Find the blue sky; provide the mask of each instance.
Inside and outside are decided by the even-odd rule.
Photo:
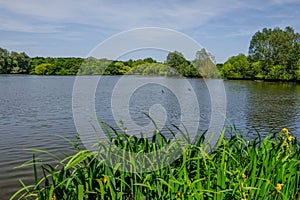
[[[95,0],[78,1],[74,0],[8,0],[0,0],[0,47],[19,52],[24,51],[30,56],[49,56],[60,57],[73,56],[86,57],[93,48],[111,36],[120,32],[135,28],[148,27],[159,27],[173,29],[191,37],[213,54],[218,62],[224,62],[231,56],[241,53],[247,54],[249,43],[253,34],[265,27],[270,28],[292,26],[296,32],[300,32],[300,0],[255,0],[249,1],[237,0],[146,0],[135,1],[131,0],[122,1],[110,0],[105,1]],[[163,59],[158,56],[156,59]]]

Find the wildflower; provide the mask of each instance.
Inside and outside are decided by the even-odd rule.
[[[278,194],[280,192],[283,186],[283,184],[278,183],[275,188]]]
[[[284,147],[282,148],[286,147],[284,148],[290,153],[291,152],[289,143],[286,141],[285,140]],[[285,149],[283,149],[283,150],[284,150]]]
[[[102,178],[101,179],[104,184],[107,182],[107,179],[104,177]]]
[[[57,199],[55,195],[56,194],[54,194],[51,199],[52,200],[56,200]]]
[[[180,198],[180,191],[178,191],[176,195],[176,198]]]
[[[243,172],[242,177],[245,182],[247,177],[245,173],[244,174]]]
[[[288,137],[287,135],[287,140],[290,141],[294,139],[295,139],[295,137],[290,135]]]
[[[283,128],[282,131],[284,134],[284,135],[288,137],[289,135],[289,130],[287,128]]]

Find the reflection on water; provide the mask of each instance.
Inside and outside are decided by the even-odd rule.
[[[7,199],[9,195],[19,187],[18,179],[23,179],[27,183],[32,182],[32,171],[31,166],[22,170],[13,168],[31,159],[33,153],[23,150],[27,148],[35,148],[47,150],[58,154],[71,152],[71,145],[58,136],[58,134],[74,140],[76,131],[72,114],[72,90],[75,77],[57,77],[19,76],[4,75],[0,77],[0,133],[1,137],[0,144],[0,199]],[[275,83],[244,81],[225,81],[227,101],[227,119],[239,129],[254,134],[253,127],[265,133],[271,129],[279,130],[283,127],[287,127],[295,133],[299,133],[300,127],[300,85],[289,83]],[[141,112],[154,111],[161,108],[154,105],[161,104],[167,113],[167,122],[180,123],[181,111],[176,95],[166,87],[152,84],[137,88],[129,101],[130,107],[129,112],[133,122],[142,126],[149,124],[149,120]],[[197,99],[199,103],[200,130],[207,130],[211,115],[211,100],[205,83],[197,79],[188,79],[192,88],[183,88],[181,82],[184,80],[175,78],[169,79],[159,78],[169,83],[176,86],[176,91],[193,111],[196,105],[192,105],[186,93],[193,89],[197,95]],[[115,127],[118,123],[114,121],[111,106],[111,97],[113,89],[120,77],[103,77],[98,86],[96,96],[96,111],[100,118]],[[209,84],[214,85],[218,80],[209,80]],[[192,117],[188,120],[192,122],[197,118]]]
[[[293,132],[297,134],[300,128],[300,85],[293,83],[253,82],[254,81],[229,81],[225,83],[227,90],[228,105],[229,105],[227,117],[240,129],[244,129],[245,131],[254,133],[254,128],[261,132],[267,133],[273,129],[274,131],[278,131],[284,127],[288,127]]]

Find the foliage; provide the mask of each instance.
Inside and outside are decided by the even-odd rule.
[[[136,75],[155,76],[179,76],[179,74],[172,68],[165,65],[161,63],[144,63],[146,64],[141,64],[134,67],[131,70],[128,74]]]
[[[261,31],[256,32],[252,37],[249,48],[248,57],[248,64],[245,60],[245,58],[240,55],[229,58],[221,69],[223,77],[228,78],[236,78],[243,79],[247,78],[256,79],[277,80],[292,81],[300,81],[298,74],[300,57],[300,34],[295,32],[293,28],[287,26],[283,31],[279,28],[269,29],[265,28]],[[240,65],[232,66],[233,59],[237,59],[240,58]]]
[[[96,75],[103,74],[105,70],[106,67],[112,63],[112,61],[107,59],[97,59],[92,57],[88,57],[90,58],[85,59],[78,71],[77,75]]]
[[[35,69],[34,73],[37,75],[46,75],[47,73],[48,68],[52,67],[51,66],[51,64],[47,63],[43,63],[38,65],[35,67]]]
[[[176,73],[182,76],[189,77],[195,77],[199,76],[199,72],[196,69],[191,63],[190,61],[186,60],[182,53],[181,53],[177,51],[173,51],[175,52],[170,52],[167,56],[166,61],[166,65],[172,68],[176,71]]]
[[[113,169],[105,163],[110,162],[111,149],[102,149],[98,152],[90,152],[86,150],[78,149],[78,145],[74,144],[77,150],[75,154],[58,161],[58,165],[54,167],[46,164],[41,164],[38,158],[33,157],[33,161],[25,164],[33,166],[35,177],[35,184],[26,186],[22,181],[23,187],[10,198],[29,199],[33,198],[42,199],[63,199],[67,200],[100,199],[218,199],[298,199],[300,192],[299,186],[300,182],[300,153],[296,140],[285,127],[281,132],[267,134],[263,140],[261,134],[251,141],[245,140],[245,136],[233,132],[230,138],[224,139],[224,130],[214,150],[208,154],[206,148],[204,134],[192,145],[188,147],[176,161],[163,168],[148,172],[140,173],[132,173],[121,170],[122,163],[116,164]],[[157,130],[152,138],[139,138],[122,133],[117,133],[114,129],[107,133],[111,143],[116,145],[123,151],[133,151],[138,153],[149,152],[155,152],[171,142],[171,140],[165,137]],[[139,160],[120,157],[120,162],[127,161],[134,168]],[[42,169],[43,178],[38,178],[38,167]],[[98,159],[99,152],[105,155],[103,159]],[[148,167],[152,167],[150,159]],[[105,130],[109,130],[106,126]]]
[[[224,64],[221,69],[221,72],[224,77],[229,78],[234,78],[232,79],[239,78],[250,78],[249,70],[250,66],[250,65],[247,58],[244,54],[238,54],[240,55],[230,57]]]
[[[76,75],[77,72],[81,65],[84,59],[80,58],[53,58],[49,57],[45,58],[41,57],[34,57],[36,58],[32,58],[32,63],[31,70],[30,74],[43,75]],[[40,73],[43,72],[42,74]]]
[[[263,69],[267,74],[274,65],[280,65],[285,66],[288,70],[293,70],[297,62],[300,57],[299,47],[300,37],[299,33],[295,33],[291,27],[286,27],[284,31],[278,28],[270,29],[264,28],[261,32],[259,31],[253,35],[249,48],[249,58],[251,62],[262,61]]]
[[[193,65],[196,69],[199,77],[200,76],[206,78],[220,78],[220,76],[218,68],[216,66],[215,62],[214,57],[203,48],[201,50],[196,52],[196,57],[192,62]]]
[[[203,48],[197,52],[195,59],[190,61],[185,58],[182,53],[175,51],[168,54],[164,63],[157,62],[153,58],[149,58],[134,60],[131,59],[127,61],[109,60],[105,58],[99,59],[91,57],[86,59],[80,58],[62,58],[40,57],[30,58],[24,53],[9,52],[5,49],[0,48],[0,73],[17,73],[43,75],[119,75],[128,74],[158,76],[177,76],[192,77],[215,78],[220,78],[220,74],[223,78],[234,79],[257,79],[270,80],[293,81],[300,81],[300,34],[295,32],[292,27],[287,27],[283,30],[279,28],[270,29],[265,28],[257,32],[252,36],[249,47],[248,56],[241,54],[231,57],[223,64],[216,65],[214,57]]]
[[[219,78],[218,71],[213,61],[211,54],[207,53],[205,49],[197,52],[195,60],[189,61],[179,52],[170,52],[167,57],[165,63],[158,62],[150,57],[143,59],[123,61],[115,60],[109,60],[105,58],[99,59],[91,57],[85,59],[81,58],[68,58],[38,57],[30,58],[24,53],[19,54],[15,52],[11,53],[4,49],[1,49],[0,54],[0,73],[19,73],[41,75],[121,75],[128,74],[158,76],[175,76],[196,77],[215,78]]]
[[[275,65],[274,66],[273,65],[269,71],[269,72],[265,77],[266,79],[277,80],[291,80],[292,78],[292,74],[289,74],[287,71],[287,67],[282,65]]]
[[[108,65],[103,74],[106,75],[122,75],[127,73],[130,69],[130,67],[129,66],[124,64],[123,62],[119,61],[114,61],[109,65]]]
[[[0,75],[1,73],[6,74],[11,74],[9,73],[16,74],[25,74],[29,73],[30,69],[30,60],[29,56],[24,53],[25,52],[20,53],[14,52],[9,52],[8,50],[0,48]]]

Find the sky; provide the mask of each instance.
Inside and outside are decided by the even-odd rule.
[[[218,63],[224,62],[230,57],[242,53],[247,54],[251,38],[256,32],[265,28],[273,28],[278,27],[283,29],[287,26],[293,27],[296,32],[300,32],[300,0],[253,0],[249,1],[243,0],[130,0],[117,1],[113,0],[87,0],[83,1],[73,0],[0,0],[0,46],[10,51],[25,52],[32,57],[38,56],[51,57],[87,57],[96,46],[117,34],[133,29],[147,27],[157,27],[171,29],[184,34],[193,39],[213,55]],[[161,51],[150,52],[146,51],[141,53],[133,53],[131,57],[153,57],[158,60],[165,59],[165,54]],[[123,56],[129,59],[131,55]]]

